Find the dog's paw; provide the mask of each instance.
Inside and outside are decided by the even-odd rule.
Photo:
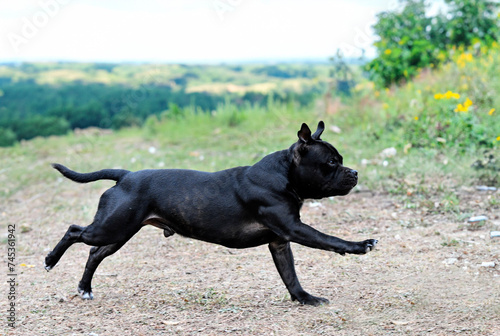
[[[46,271],[49,271],[54,268],[57,262],[54,262],[53,258],[52,253],[50,253],[45,257],[44,262],[44,267]]]
[[[370,239],[359,242],[356,242],[350,243],[349,248],[346,253],[355,254],[365,254],[375,249],[376,244],[377,246],[378,240],[374,239]]]
[[[325,304],[329,304],[329,300],[320,297],[316,297],[304,292],[300,295],[296,296],[292,294],[292,301],[297,301],[301,304],[306,305],[319,306]]]
[[[54,266],[47,265],[45,261],[44,262],[44,268],[45,268],[47,272],[51,270],[53,267]]]
[[[79,287],[78,290],[78,292],[80,296],[83,300],[93,300],[93,294],[91,290],[86,291]]]
[[[363,253],[367,253],[375,249],[376,246],[378,242],[378,240],[374,239],[369,239],[362,242],[365,246],[365,252]]]

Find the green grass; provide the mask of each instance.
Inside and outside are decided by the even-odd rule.
[[[9,148],[2,148],[0,152],[4,166],[1,176],[3,181],[1,191],[2,196],[8,196],[28,185],[60,178],[50,167],[50,162],[59,162],[79,171],[90,171],[110,167],[118,167],[134,170],[149,168],[181,168],[214,171],[240,165],[251,165],[269,153],[289,147],[296,139],[297,132],[302,122],[307,122],[314,130],[319,119],[325,120],[327,128],[322,138],[334,144],[343,155],[345,164],[360,171],[360,186],[367,189],[385,191],[399,195],[406,195],[410,190],[413,195],[427,195],[443,192],[458,185],[470,185],[478,182],[480,173],[470,168],[477,156],[471,153],[459,154],[453,149],[446,153],[433,149],[413,149],[406,155],[400,150],[394,158],[382,159],[379,154],[383,149],[394,145],[388,140],[373,141],[370,135],[362,132],[359,127],[342,128],[342,134],[336,134],[328,128],[335,124],[336,117],[324,115],[321,110],[313,108],[301,108],[290,105],[271,104],[266,108],[249,107],[243,110],[237,110],[232,106],[222,106],[212,115],[186,111],[184,118],[176,120],[163,120],[151,119],[143,129],[132,128],[113,133],[96,136],[71,134],[66,136],[34,139]],[[234,112],[238,115],[238,122],[234,126]],[[150,152],[151,147],[155,147],[155,153]],[[369,164],[362,164],[364,158]]]

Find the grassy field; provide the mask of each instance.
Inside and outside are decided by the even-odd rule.
[[[7,242],[7,225],[16,224],[18,285],[16,330],[6,327],[6,309],[0,311],[3,332],[14,335],[160,335],[164,334],[241,335],[379,335],[384,334],[437,335],[500,335],[500,240],[490,239],[490,230],[500,230],[500,199],[498,191],[480,191],[478,185],[498,186],[498,171],[491,157],[498,161],[499,111],[490,112],[498,103],[498,81],[494,81],[498,59],[497,55],[490,61],[478,58],[463,66],[454,63],[438,72],[426,73],[400,89],[378,90],[368,83],[358,86],[355,95],[330,112],[324,99],[307,108],[269,102],[268,106],[239,108],[224,104],[211,114],[200,114],[187,110],[182,118],[150,118],[143,127],[112,132],[90,129],[62,137],[38,138],[0,150],[0,210],[3,247]],[[49,166],[55,161],[81,172],[117,167],[135,170],[146,168],[184,168],[214,171],[234,166],[253,164],[267,154],[291,146],[303,121],[314,129],[318,120],[324,120],[327,128],[322,138],[336,146],[343,156],[346,165],[359,170],[359,186],[349,196],[305,203],[301,219],[322,231],[349,240],[380,239],[378,249],[366,256],[342,256],[293,244],[298,275],[306,291],[328,298],[332,304],[314,308],[292,303],[265,246],[240,251],[174,236],[165,240],[161,231],[147,226],[120,251],[104,261],[94,278],[94,301],[81,301],[75,293],[90,248],[81,244],[71,247],[50,274],[43,269],[43,258],[55,246],[70,224],[86,225],[92,221],[100,194],[113,184],[103,181],[81,186],[63,178]],[[467,113],[452,112],[455,106],[468,98],[474,103]],[[488,221],[471,224],[466,220],[473,215],[487,215]],[[457,100],[435,97],[449,91],[461,94]],[[414,141],[416,129],[423,141]],[[454,129],[464,126],[468,135]],[[494,267],[481,266],[494,261]],[[475,121],[468,129],[468,119]]]

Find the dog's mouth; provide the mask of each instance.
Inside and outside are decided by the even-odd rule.
[[[341,196],[348,195],[357,184],[358,181],[356,177],[351,177],[349,178],[345,178],[342,182],[340,186],[339,187],[341,188],[336,188],[336,195]]]
[[[357,185],[358,181],[358,179],[357,178],[353,178],[352,180],[351,178],[350,189],[352,189]]]
[[[343,196],[347,195],[353,190],[354,186],[353,187],[341,190],[337,195],[339,196]]]
[[[357,184],[358,182],[357,171],[351,169],[347,169],[343,178],[341,184],[343,188],[342,189],[346,190],[346,194],[352,190]]]

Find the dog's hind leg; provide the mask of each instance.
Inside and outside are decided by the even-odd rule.
[[[78,291],[82,298],[83,299],[88,299],[93,300],[93,295],[91,285],[92,279],[95,272],[98,267],[103,260],[107,257],[113,254],[119,250],[127,241],[131,239],[134,234],[138,232],[141,227],[134,232],[130,232],[128,236],[121,242],[104,246],[95,246],[90,249],[89,256],[85,268],[85,270],[81,279],[78,286]],[[164,236],[168,237],[172,236],[175,232],[167,226],[161,226],[164,230]],[[147,221],[142,224],[152,224]]]
[[[105,192],[101,197],[96,215],[93,222],[89,226],[83,227],[76,225],[71,225],[61,240],[45,259],[45,269],[48,271],[54,267],[68,248],[75,243],[84,243],[90,246],[105,246],[125,242],[138,232],[142,226],[141,222],[144,217],[144,210],[129,202],[124,202],[120,203],[121,190],[114,187]]]
[[[131,225],[120,227],[119,223],[127,222],[130,217],[118,218],[113,218],[112,216],[101,220],[96,220],[90,225],[86,227],[71,225],[61,240],[45,259],[45,268],[48,272],[54,267],[69,247],[75,243],[80,243],[82,242],[90,246],[105,246],[123,243],[127,241],[140,230],[141,226],[140,222],[138,220],[134,220],[140,224],[136,225]]]
[[[91,247],[89,255],[85,268],[85,270],[81,279],[78,286],[78,291],[82,298],[92,300],[93,296],[91,285],[92,278],[97,268],[102,261],[107,257],[113,254],[121,248],[128,240],[126,241],[105,246],[95,247]]]
[[[131,234],[129,234],[128,230],[122,230],[122,232],[111,235],[103,235],[99,226],[94,223],[86,227],[82,227],[77,225],[71,225],[63,237],[53,250],[46,256],[44,268],[49,272],[58,262],[69,247],[75,243],[84,243],[91,246],[104,246],[113,244],[122,241],[126,241],[139,230],[135,231]]]
[[[49,271],[55,266],[67,249],[73,244],[77,242],[81,242],[81,235],[85,228],[77,225],[71,225],[63,237],[53,250],[46,256],[44,264],[45,270]]]
[[[312,305],[316,306],[330,302],[326,299],[313,296],[303,290],[302,286],[300,284],[295,271],[293,255],[290,247],[290,243],[279,239],[270,243],[269,246],[274,262],[283,281],[290,294],[293,301],[297,300],[302,304]]]

